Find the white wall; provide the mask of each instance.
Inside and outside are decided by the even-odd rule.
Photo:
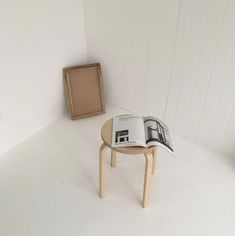
[[[60,1],[36,0],[32,1],[26,0],[9,0],[0,2],[0,26],[1,30],[0,43],[0,153],[2,153],[14,145],[42,128],[62,114],[64,107],[64,99],[62,79],[62,68],[68,66],[86,62],[87,58],[86,49],[83,9],[83,0],[66,0]]]
[[[228,154],[235,155],[235,52],[234,48],[235,30],[235,0],[229,0],[150,0],[146,1],[138,0],[85,0],[88,53],[89,61],[101,61],[103,68],[103,72],[106,94],[110,102],[118,106],[123,107],[132,111],[147,114],[153,114],[166,121],[177,133]]]

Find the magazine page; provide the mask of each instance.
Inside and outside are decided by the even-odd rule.
[[[116,117],[113,118],[112,139],[112,147],[120,147],[137,146],[141,146],[146,147],[145,137],[144,122],[143,118],[142,116],[134,115],[125,115]]]
[[[148,116],[150,117],[144,117],[144,125],[145,129],[146,143],[147,147],[156,145],[161,146],[165,148],[173,155],[174,155],[174,151],[173,150],[170,136],[168,127],[160,120],[155,117]]]

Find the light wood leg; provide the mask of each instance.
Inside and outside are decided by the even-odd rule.
[[[145,154],[146,161],[145,170],[144,188],[143,197],[143,206],[144,208],[149,206],[150,202],[150,197],[151,185],[152,169],[152,163],[153,161],[152,154],[153,153],[149,152]]]
[[[152,151],[153,164],[152,167],[152,174],[154,175],[155,174],[156,166],[156,159],[157,151],[157,147],[155,147]]]
[[[116,151],[112,150],[111,151],[111,167],[116,167]]]
[[[99,153],[99,192],[100,198],[104,198],[105,194],[105,157],[104,152],[106,147],[104,143],[100,146]]]

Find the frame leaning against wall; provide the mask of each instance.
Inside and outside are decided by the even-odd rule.
[[[101,68],[99,63],[94,63],[96,64],[92,64],[70,67],[63,68],[64,85],[67,103],[71,119],[73,120],[85,117],[101,114],[105,112],[105,108],[103,90],[101,74]]]

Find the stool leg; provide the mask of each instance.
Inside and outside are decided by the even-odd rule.
[[[145,170],[144,188],[143,197],[143,206],[144,208],[149,206],[150,202],[150,197],[151,185],[152,169],[152,160],[153,162],[152,154],[153,153],[149,152],[145,154],[146,161]]]
[[[116,167],[116,151],[112,150],[111,151],[111,167]]]
[[[152,151],[153,163],[152,174],[154,175],[155,174],[156,166],[156,161],[157,147],[155,147]]]
[[[100,146],[99,153],[99,192],[100,198],[104,198],[105,194],[105,158],[104,151],[106,147],[104,143]]]

